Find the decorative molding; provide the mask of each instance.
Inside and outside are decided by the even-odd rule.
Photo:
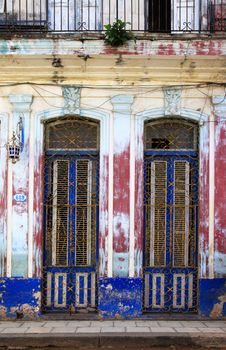
[[[81,89],[80,87],[72,86],[65,86],[61,89],[63,89],[64,105],[64,113],[67,114],[75,114],[79,115],[80,113],[80,103],[81,93]]]
[[[113,202],[113,198],[109,198],[109,191],[107,187],[107,182],[111,183],[113,181],[111,172],[110,171],[110,165],[106,167],[106,158],[113,152],[109,141],[109,137],[111,133],[110,122],[110,115],[107,113],[97,109],[81,109],[80,112],[81,116],[100,121],[100,156],[99,154],[100,163],[99,167],[100,171],[100,182],[99,186],[100,190],[99,203],[99,226],[101,234],[108,232],[109,216],[107,213],[109,209],[105,208],[105,203],[108,203],[108,208]],[[35,162],[34,167],[36,170],[39,166],[38,159],[42,153],[44,140],[43,138],[44,132],[44,123],[53,119],[66,116],[64,108],[59,108],[57,109],[49,109],[38,112],[35,117],[35,126],[36,134],[35,132],[36,147],[34,151],[35,153]],[[112,262],[107,251],[108,247],[112,247],[112,243],[107,236],[101,238],[106,240],[105,249],[99,249],[99,273],[101,277],[109,273],[112,277]],[[40,247],[35,245],[34,248],[34,256],[39,256],[39,261],[36,260],[36,269],[41,269]],[[37,215],[42,215],[40,210],[38,213],[34,213],[34,218],[37,218]],[[36,220],[35,225],[40,225],[40,220]],[[104,180],[108,177],[108,181]]]
[[[135,158],[141,163],[143,163],[144,152],[143,143],[139,141],[142,140],[144,129],[144,122],[147,120],[155,120],[159,119],[166,118],[165,112],[164,108],[152,108],[154,109],[145,110],[140,112],[135,115]],[[209,115],[205,113],[190,109],[186,108],[183,108],[178,110],[177,116],[181,116],[182,120],[185,118],[195,122],[199,123],[200,127],[199,138],[200,150],[200,154],[202,158],[204,152],[209,151],[204,148],[207,137],[206,132],[208,128],[208,123],[204,123],[209,120]],[[139,255],[135,250],[134,259],[135,275],[139,276],[141,275],[143,259],[142,254],[142,250]],[[135,229],[134,233],[135,237],[135,241],[140,239],[140,230]],[[143,176],[143,173],[137,174],[136,183],[140,182],[139,181],[139,176]],[[137,194],[141,197],[140,202],[144,201],[143,200],[142,190]],[[202,172],[201,165],[200,161],[200,172]],[[169,118],[173,119],[173,116],[169,116]],[[138,201],[139,204],[139,198]]]
[[[177,115],[180,110],[180,103],[181,99],[182,89],[181,87],[170,87],[168,88],[163,88],[164,97],[164,101],[165,115]]]
[[[30,108],[33,98],[33,96],[32,95],[28,95],[24,94],[26,95],[9,95],[9,100],[13,107],[13,112],[30,112]]]
[[[218,117],[226,116],[226,97],[225,95],[223,96],[215,96],[212,98],[212,102],[215,115],[220,116]]]
[[[131,106],[134,100],[134,98],[133,96],[123,95],[117,95],[119,96],[114,96],[111,100],[111,102],[113,106],[113,110],[114,112],[125,113],[130,113],[131,109]]]
[[[197,122],[199,122],[202,126],[205,121],[208,121],[209,116],[207,114],[190,109],[185,109],[181,108],[183,109],[178,110],[177,116],[182,116],[180,117],[190,119]],[[137,118],[141,118],[143,122],[144,121],[148,119],[153,119],[166,118],[165,112],[163,108],[153,108],[153,109],[141,112],[139,112],[136,116]],[[169,116],[169,118],[172,118],[172,116]]]

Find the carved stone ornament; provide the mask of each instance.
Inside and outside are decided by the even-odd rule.
[[[66,86],[64,87],[63,88],[64,106],[65,115],[66,114],[80,114],[80,104],[81,88],[79,87],[70,86]]]
[[[180,107],[180,103],[182,91],[181,87],[170,87],[168,88],[163,88],[164,95],[164,99],[165,115],[174,115],[179,113]]]

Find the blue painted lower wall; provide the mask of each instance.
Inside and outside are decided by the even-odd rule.
[[[10,319],[23,318],[32,319],[40,317],[41,293],[41,279],[8,278],[0,278],[0,318],[5,319]]]
[[[139,318],[142,314],[143,285],[143,280],[140,278],[101,278],[99,285],[99,306],[98,304],[99,314],[104,318]]]
[[[226,316],[226,278],[217,278],[213,279],[201,279],[199,283],[199,312],[200,316],[209,317],[215,319],[219,319]]]
[[[100,278],[98,289],[98,312],[99,316],[105,319],[130,319],[142,317],[143,293],[143,282],[142,278]],[[41,310],[41,279],[7,278],[0,278],[0,319],[14,319],[19,318],[36,319],[42,317]],[[214,279],[201,279],[199,282],[199,295],[198,316],[213,319],[221,319],[226,317],[226,278],[216,278]]]

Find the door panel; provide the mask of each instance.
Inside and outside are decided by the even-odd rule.
[[[58,156],[54,155],[46,158],[45,173],[45,195],[44,212],[45,234],[44,269],[44,276],[43,289],[44,293],[43,308],[46,311],[63,311],[67,310],[71,312],[85,308],[94,311],[96,304],[96,282],[97,248],[98,208],[98,159],[93,156]]]
[[[168,156],[158,156],[152,155],[145,158],[145,198],[144,205],[145,227],[145,240],[144,283],[145,287],[144,296],[144,309],[147,311],[173,311],[177,312],[184,311],[195,311],[197,299],[197,251],[196,247],[197,233],[198,193],[198,163],[196,157],[174,155]]]

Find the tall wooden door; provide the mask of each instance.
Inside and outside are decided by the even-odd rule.
[[[78,312],[82,310],[95,311],[96,307],[96,287],[98,252],[98,181],[99,167],[98,154],[95,150],[83,149],[89,146],[91,134],[96,132],[95,128],[89,133],[90,125],[84,122],[71,121],[66,123],[57,124],[47,137],[59,137],[59,141],[52,145],[62,149],[47,149],[45,160],[44,227],[44,255],[43,278],[43,310],[48,311],[59,311]],[[79,145],[79,138],[83,139]],[[80,150],[76,149],[80,145]]]
[[[196,140],[197,130],[194,126],[187,123],[180,125],[179,121],[175,120],[149,126],[145,136],[152,139],[145,142],[153,148],[145,151],[144,180],[145,185],[144,208],[144,227],[145,231],[144,252],[144,310],[155,312],[195,312],[197,305],[197,239],[198,217],[198,157]]]

